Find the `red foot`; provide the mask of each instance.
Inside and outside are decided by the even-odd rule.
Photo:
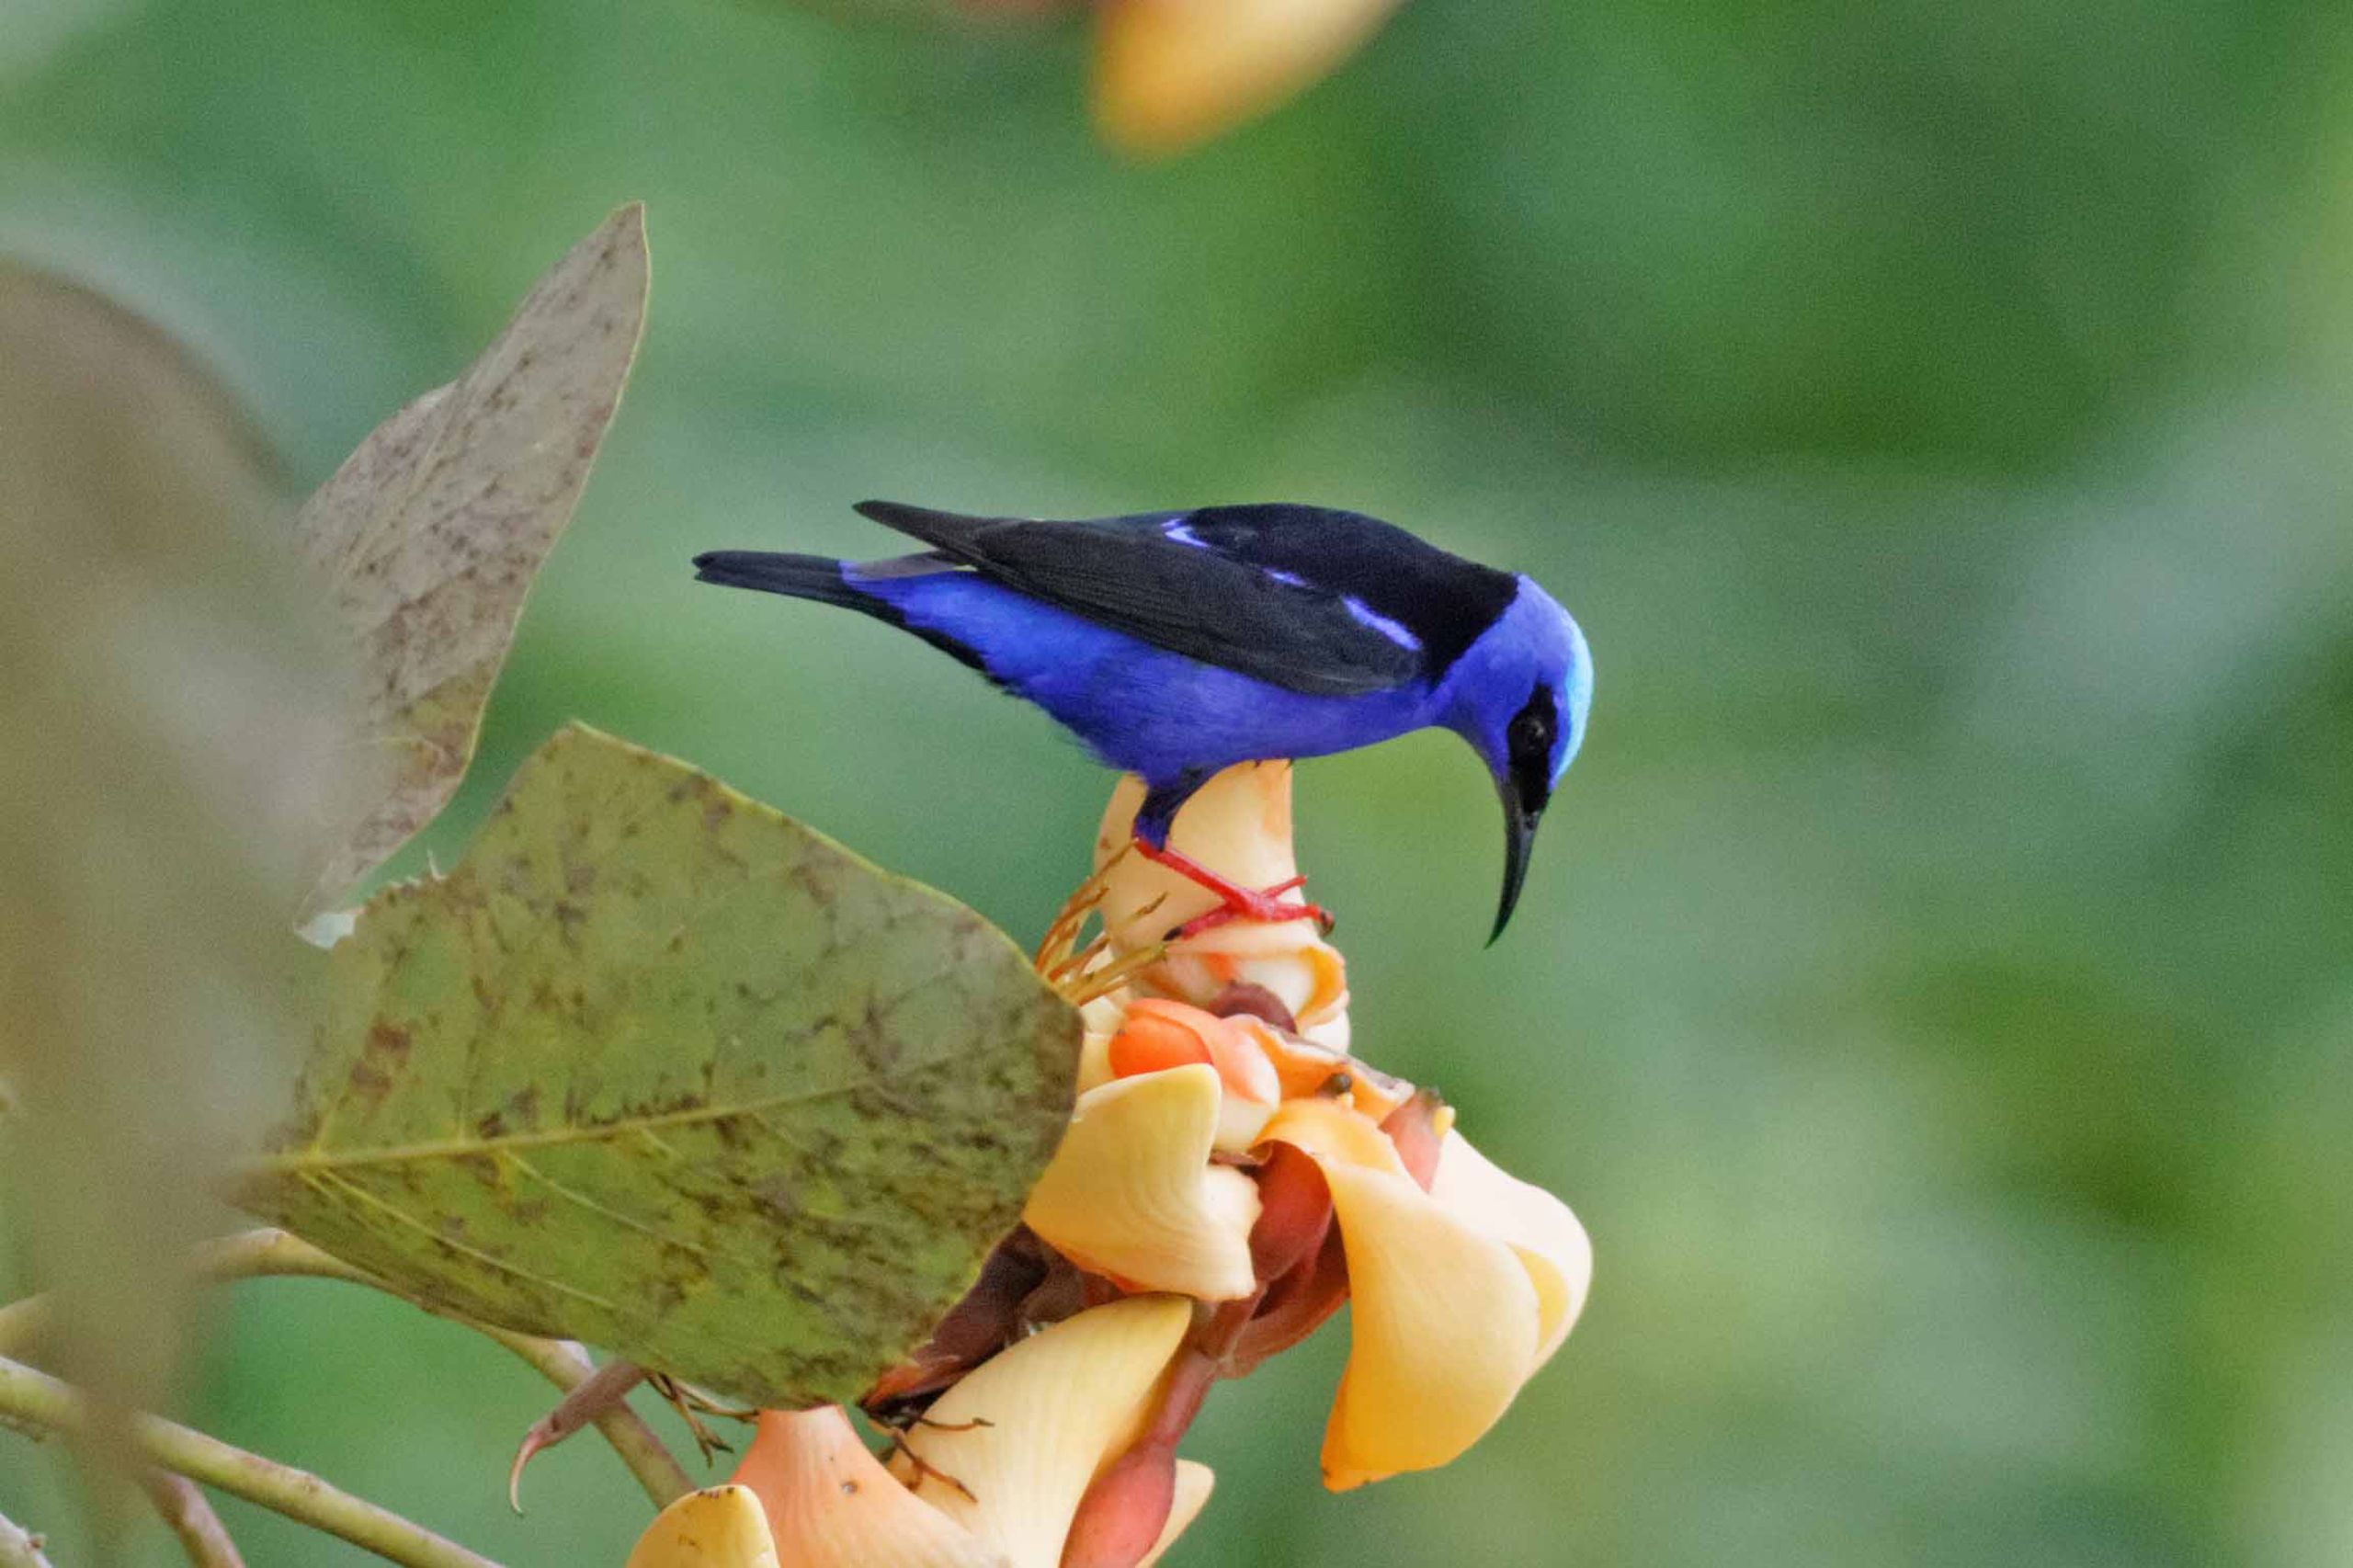
[[[1279,895],[1300,889],[1306,880],[1302,875],[1265,889],[1250,889],[1238,884],[1171,848],[1155,848],[1139,837],[1133,842],[1136,851],[1146,858],[1173,870],[1220,896],[1224,906],[1192,919],[1179,928],[1178,937],[1188,937],[1237,918],[1276,925],[1304,918],[1314,919],[1322,932],[1329,934],[1335,922],[1328,912],[1313,903],[1283,902]]]

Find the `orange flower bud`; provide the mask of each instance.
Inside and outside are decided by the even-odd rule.
[[[1125,1078],[1181,1066],[1210,1064],[1216,1070],[1222,1091],[1214,1148],[1222,1153],[1239,1153],[1250,1148],[1283,1095],[1279,1077],[1258,1035],[1244,1028],[1245,1020],[1220,1018],[1189,1005],[1154,998],[1135,1000],[1106,1051],[1111,1075]]]
[[[1219,1021],[1189,1006],[1147,999],[1133,1004],[1108,1045],[1108,1063],[1113,1076],[1127,1077],[1176,1066],[1213,1062],[1209,1037]]]

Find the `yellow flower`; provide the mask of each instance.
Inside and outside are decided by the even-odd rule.
[[[773,1536],[757,1497],[745,1486],[730,1484],[688,1494],[665,1507],[643,1534],[627,1560],[626,1568],[687,1568],[690,1563],[704,1568],[779,1568]]]
[[[1550,1195],[1504,1175],[1451,1131],[1439,1147],[1435,1178],[1427,1191],[1407,1169],[1393,1142],[1364,1116],[1331,1100],[1288,1102],[1267,1131],[1267,1140],[1298,1146],[1313,1159],[1327,1182],[1346,1257],[1350,1314],[1351,1355],[1327,1426],[1322,1461],[1325,1483],[1334,1491],[1453,1460],[1488,1429],[1565,1337],[1584,1302],[1590,1278],[1590,1245],[1573,1214]]]
[[[1256,1290],[1248,1240],[1260,1210],[1256,1187],[1240,1169],[1211,1163],[1225,1092],[1214,1066],[1199,1062],[1111,1081],[1081,1096],[1060,1150],[1032,1191],[1023,1218],[1039,1235],[1081,1267],[1138,1289],[1173,1291],[1204,1301],[1235,1301]]]
[[[1057,1568],[1083,1502],[1098,1476],[1131,1449],[1151,1414],[1166,1369],[1193,1318],[1189,1303],[1173,1296],[1141,1296],[1088,1311],[1011,1346],[958,1383],[911,1436],[909,1453],[887,1466],[870,1453],[840,1406],[764,1415],[732,1485],[689,1494],[663,1511],[628,1560],[634,1568]],[[1206,1466],[1176,1461],[1173,1505],[1143,1564],[1155,1561],[1203,1506],[1212,1482]]]
[[[1169,943],[1165,956],[1095,1006],[1078,1107],[1063,1146],[1037,1188],[1026,1217],[1033,1231],[1085,1269],[1216,1303],[1254,1301],[1267,1321],[1239,1329],[1229,1356],[1242,1369],[1320,1323],[1343,1290],[1351,1304],[1351,1358],[1327,1427],[1323,1470],[1333,1489],[1449,1462],[1488,1429],[1564,1339],[1582,1308],[1592,1273],[1589,1241],[1573,1213],[1554,1197],[1499,1171],[1405,1085],[1347,1054],[1344,968],[1310,922],[1233,922]],[[1321,1175],[1340,1256],[1332,1261],[1284,1253],[1290,1276],[1277,1281],[1260,1269],[1272,1243],[1257,1225],[1267,1205],[1245,1201],[1234,1166],[1211,1156],[1234,1153],[1233,1036],[1238,1031],[1276,1071],[1280,1106],[1268,1119],[1249,1108],[1259,1153],[1282,1143],[1306,1153]],[[1172,847],[1244,885],[1279,885],[1295,877],[1288,764],[1229,768],[1198,793],[1176,821]],[[1214,894],[1138,856],[1120,857],[1142,790],[1131,778],[1114,795],[1097,837],[1103,917],[1114,953],[1138,952],[1214,903]],[[1275,1017],[1211,1017],[1239,1006]]]
[[[1262,1131],[1261,1145],[1290,1144],[1312,1158],[1324,1183],[1341,1246],[1351,1315],[1351,1357],[1325,1433],[1324,1482],[1334,1490],[1452,1461],[1486,1431],[1568,1335],[1590,1286],[1591,1249],[1582,1226],[1560,1200],[1498,1170],[1454,1131],[1427,1130],[1430,1166],[1420,1180],[1379,1116],[1390,1115],[1385,1089],[1366,1082],[1363,1108],[1347,1092],[1288,1097]],[[1272,1282],[1258,1272],[1251,1243],[1262,1209],[1257,1187],[1237,1168],[1211,1162],[1222,1086],[1215,1067],[1199,1062],[1116,1079],[1084,1095],[1065,1142],[1034,1193],[1025,1217],[1038,1235],[1083,1268],[1130,1286],[1180,1292],[1211,1302],[1243,1301]]]

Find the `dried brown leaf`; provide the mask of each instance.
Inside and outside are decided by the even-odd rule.
[[[338,824],[304,915],[329,907],[434,817],[455,791],[472,755],[483,712],[534,577],[575,509],[630,371],[644,324],[649,268],[642,207],[631,203],[579,243],[540,280],[506,330],[458,381],[420,396],[381,425],[303,507],[296,526],[301,550],[327,583],[331,608],[359,650],[362,691],[347,742],[371,781]]]

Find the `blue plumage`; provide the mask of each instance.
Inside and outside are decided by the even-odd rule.
[[[1461,733],[1490,769],[1506,810],[1508,858],[1496,935],[1511,915],[1538,821],[1581,741],[1592,687],[1589,657],[1574,620],[1531,580],[1461,561],[1387,524],[1352,513],[1291,506],[1229,506],[1071,523],[970,517],[870,502],[859,510],[934,547],[920,554],[863,563],[764,552],[715,551],[697,557],[699,578],[853,608],[907,630],[1047,711],[1108,765],[1142,777],[1148,794],[1136,825],[1139,848],[1221,892],[1230,915],[1284,920],[1317,911],[1237,888],[1166,849],[1167,831],[1186,799],[1214,773],[1239,761],[1336,754],[1433,725]]]

